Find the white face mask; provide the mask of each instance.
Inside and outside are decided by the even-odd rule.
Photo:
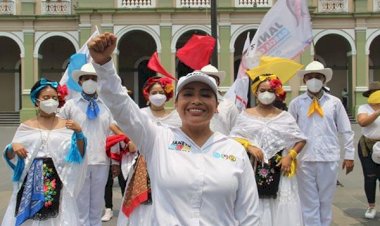
[[[56,113],[59,103],[57,100],[51,99],[47,99],[49,100],[39,100],[39,109],[48,114]]]
[[[313,93],[317,93],[322,89],[323,83],[321,80],[315,78],[311,78],[313,79],[310,79],[306,81],[306,85],[308,90]]]
[[[165,103],[167,99],[166,95],[162,94],[153,94],[155,95],[150,95],[149,98],[150,103],[157,107],[161,106]]]
[[[273,103],[276,98],[275,94],[271,92],[265,91],[266,92],[259,93],[257,97],[261,104],[268,105]]]
[[[84,93],[89,94],[94,94],[96,92],[97,88],[97,82],[94,81],[90,79],[88,80],[87,80],[83,82],[82,83],[82,88],[84,92]]]

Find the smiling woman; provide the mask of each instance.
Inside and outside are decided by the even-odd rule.
[[[153,205],[153,213],[149,225],[227,225],[257,225],[259,218],[257,213],[258,203],[257,189],[255,185],[255,180],[250,162],[243,146],[221,134],[210,129],[210,121],[217,108],[217,86],[215,80],[200,72],[190,73],[180,79],[177,84],[175,105],[182,121],[182,127],[178,128],[160,126],[150,121],[128,95],[121,85],[121,81],[115,70],[110,57],[116,46],[116,38],[113,34],[105,33],[91,40],[89,44],[90,53],[95,62],[94,67],[99,77],[100,88],[99,92],[105,102],[109,107],[118,123],[138,146],[146,160],[151,181]],[[228,156],[227,160],[224,156]]]
[[[192,137],[197,145],[202,146],[207,139],[213,133],[210,128],[210,120],[217,111],[217,88],[215,79],[212,78],[200,72],[193,72],[181,78],[178,83],[176,94],[175,106],[182,121],[182,125],[181,129],[189,136]]]

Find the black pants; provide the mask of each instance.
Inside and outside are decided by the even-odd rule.
[[[108,208],[112,209],[113,207],[113,200],[112,202],[113,195],[112,191],[113,183],[112,170],[110,166],[110,168],[107,183],[105,189],[105,194],[104,199],[105,197],[105,207]],[[121,172],[120,173],[118,177],[119,187],[120,185],[122,195],[124,195],[125,188],[126,184],[126,181],[123,176]]]
[[[377,180],[379,180],[380,182],[380,164],[378,164],[374,163],[371,157],[372,152],[369,152],[367,157],[363,157],[362,151],[360,145],[358,145],[358,149],[359,159],[360,159],[363,171],[364,181],[364,187],[367,200],[369,204],[374,204],[375,202]]]

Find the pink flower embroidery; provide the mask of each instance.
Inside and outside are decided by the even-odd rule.
[[[268,174],[268,170],[264,168],[260,169],[260,170],[259,174],[263,176],[264,177],[266,177]]]
[[[55,190],[56,186],[56,179],[54,179],[51,181],[51,185],[53,189],[54,188]]]

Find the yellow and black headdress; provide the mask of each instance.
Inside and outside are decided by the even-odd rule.
[[[255,93],[259,84],[264,81],[269,81],[271,86],[275,91],[276,96],[283,100],[284,100],[286,94],[281,85],[286,82],[295,75],[297,71],[301,69],[303,65],[289,59],[276,57],[263,56],[261,57],[259,66],[258,66],[246,71],[247,75],[251,78],[252,81],[251,90]]]

